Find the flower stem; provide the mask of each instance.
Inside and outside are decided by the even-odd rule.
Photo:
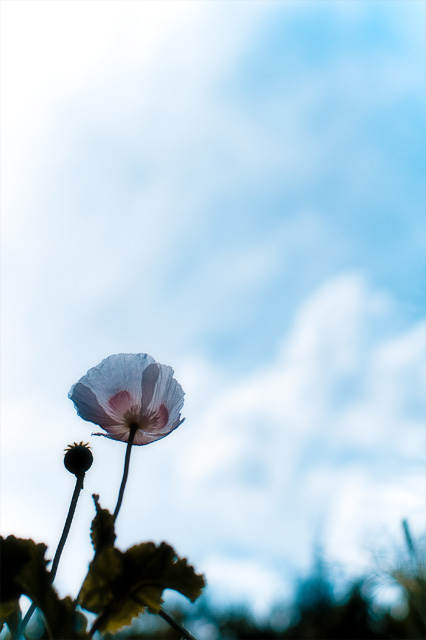
[[[123,475],[118,497],[117,502],[114,513],[114,520],[116,520],[122,503],[125,488],[128,476],[130,459],[131,451],[137,429],[137,425],[133,427],[130,427],[129,439],[128,439],[125,458],[124,466]]]
[[[57,547],[50,572],[50,582],[52,584],[56,575],[61,555],[65,545],[71,526],[80,493],[83,487],[85,472],[83,471],[76,475],[76,483],[62,534]],[[33,602],[27,612],[21,623],[21,635],[37,607],[35,603]]]
[[[122,480],[114,513],[114,520],[116,520],[122,503],[125,488],[128,476],[131,451],[138,426],[130,427],[129,438],[127,444]],[[186,629],[179,624],[166,612],[161,608],[158,614],[173,628],[181,634],[181,636],[187,640],[196,640]],[[99,617],[94,623],[90,631],[90,635],[93,636],[94,632],[98,629],[101,619]]]

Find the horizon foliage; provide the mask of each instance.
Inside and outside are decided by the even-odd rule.
[[[340,595],[335,595],[338,591],[330,569],[318,554],[309,575],[298,582],[292,602],[273,605],[268,615],[261,620],[257,619],[248,608],[243,606],[220,608],[213,606],[205,595],[192,609],[175,609],[172,615],[184,625],[188,625],[204,640],[383,640],[387,639],[410,640],[422,640],[426,634],[426,583],[424,539],[414,542],[409,531],[408,525],[404,520],[405,548],[401,550],[395,562],[385,570],[378,570],[375,576],[370,575],[347,583]],[[159,640],[178,639],[179,635],[152,617],[150,629],[145,623],[143,630],[138,620],[131,626],[117,634],[107,636],[108,640]],[[400,600],[396,608],[379,604],[374,594],[375,588],[385,586],[400,588]]]

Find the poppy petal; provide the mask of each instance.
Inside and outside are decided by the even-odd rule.
[[[89,370],[87,373],[80,381],[91,389],[95,394],[100,404],[107,412],[109,408],[109,401],[117,392],[125,390],[128,391],[132,399],[132,404],[140,406],[141,400],[141,381],[143,370],[156,361],[148,354],[114,354],[105,359],[98,365]]]
[[[72,388],[69,394],[75,405],[78,413],[82,418],[100,425],[108,434],[95,434],[126,442],[129,440],[130,428],[135,423],[138,427],[134,441],[137,445],[147,444],[164,437],[182,423],[180,412],[183,406],[184,392],[173,376],[174,372],[171,367],[159,364],[148,354],[115,354],[105,359],[98,365],[89,370]]]
[[[70,399],[74,402],[78,415],[85,420],[93,422],[104,428],[113,426],[117,424],[113,417],[107,413],[99,403],[96,396],[92,390],[81,382],[79,382],[72,387],[69,395]]]
[[[148,408],[151,402],[154,395],[155,387],[160,374],[160,365],[157,363],[150,363],[142,373],[142,378],[141,382],[142,386],[141,393],[142,393],[141,408],[141,416],[148,414]]]

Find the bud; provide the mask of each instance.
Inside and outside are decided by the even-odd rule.
[[[88,443],[80,442],[69,445],[65,451],[64,464],[67,470],[77,476],[82,475],[92,466],[93,461],[93,457]]]

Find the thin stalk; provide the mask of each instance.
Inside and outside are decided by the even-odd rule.
[[[160,608],[158,615],[162,617],[169,625],[181,634],[181,636],[187,640],[196,640],[196,638],[186,629],[174,620],[164,609]]]
[[[114,520],[116,520],[122,503],[125,488],[127,481],[128,476],[130,459],[131,451],[134,440],[138,428],[139,427],[135,426],[130,428],[129,439],[128,439],[124,464],[123,475],[118,497],[117,502],[114,513]]]
[[[59,563],[71,526],[80,493],[83,487],[85,473],[84,471],[76,475],[76,483],[66,520],[64,526],[62,534],[57,547],[50,572],[50,582],[52,584],[56,575]],[[27,612],[21,623],[21,635],[37,607],[33,602]]]
[[[180,635],[187,640],[197,640],[190,632],[174,620],[167,612],[160,608],[158,615],[162,617],[175,631],[179,632]],[[98,630],[104,620],[104,616],[100,615],[94,622],[89,632],[90,636],[93,637],[94,633]]]
[[[114,520],[116,520],[121,507],[125,488],[127,481],[129,469],[131,450],[138,427],[135,425],[134,427],[130,427],[129,439],[127,443],[123,473],[123,475],[118,497],[114,513]],[[179,624],[166,612],[162,609],[160,609],[159,614],[169,625],[181,634],[181,636],[187,640],[197,640],[186,629]],[[100,625],[101,618],[97,618],[89,632],[92,637]]]
[[[50,579],[52,583],[56,575],[61,555],[65,545],[71,526],[80,493],[83,488],[84,477],[85,473],[81,472],[76,478],[76,484],[70,505],[69,511],[59,543],[52,563],[52,567],[50,573],[51,575]]]

